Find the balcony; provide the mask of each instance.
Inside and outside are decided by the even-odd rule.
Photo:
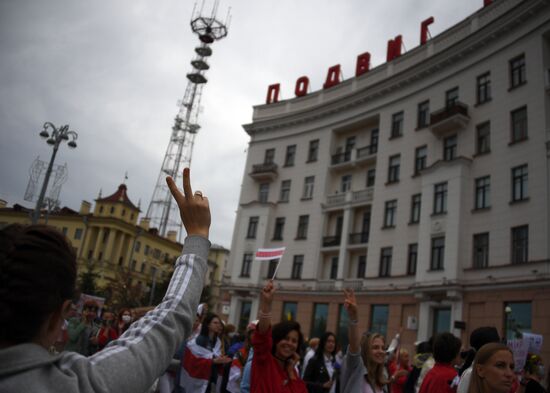
[[[465,128],[470,118],[468,114],[468,106],[460,101],[457,101],[451,105],[430,114],[430,130],[437,136],[441,136],[451,131]]]
[[[323,239],[323,247],[333,247],[338,246],[340,245],[341,237],[340,235],[336,235],[334,236],[324,236]]]
[[[252,166],[252,170],[249,174],[252,178],[258,181],[273,181],[277,177],[278,173],[278,168],[277,164],[273,163],[263,163],[261,164],[256,164]]]
[[[359,204],[368,203],[372,202],[373,198],[373,186],[365,189],[357,191],[350,191],[343,193],[336,193],[332,195],[328,195],[326,198],[325,208],[332,208],[342,206],[348,204]]]
[[[349,244],[351,245],[364,244],[368,243],[369,237],[369,232],[361,232],[359,233],[353,233],[349,234]]]
[[[376,160],[377,145],[370,145],[355,149],[352,149],[347,151],[334,154],[331,158],[331,169],[347,169],[355,166],[367,164],[372,162]]]

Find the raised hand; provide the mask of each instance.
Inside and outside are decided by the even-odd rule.
[[[180,212],[180,216],[188,235],[199,235],[208,238],[211,219],[208,198],[202,195],[202,192],[197,191],[193,194],[190,181],[190,171],[188,167],[183,170],[183,193],[180,192],[172,177],[167,177],[166,181],[171,193],[178,205]]]
[[[357,303],[355,295],[353,290],[351,289],[344,289],[344,297],[345,295],[344,303],[344,307],[346,310],[351,321],[357,321],[358,313]]]
[[[269,280],[266,284],[262,290],[260,294],[260,305],[262,306],[266,306],[264,311],[261,306],[261,311],[265,312],[269,312],[271,308],[271,304],[273,300],[275,289],[274,285],[272,280]]]

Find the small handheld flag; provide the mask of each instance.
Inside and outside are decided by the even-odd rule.
[[[264,249],[259,249],[256,253],[256,260],[261,260],[259,261],[278,259],[278,262],[273,274],[271,281],[275,279],[282,257],[286,247],[280,247],[282,248]]]

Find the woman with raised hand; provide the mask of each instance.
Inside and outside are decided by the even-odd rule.
[[[349,315],[348,330],[349,346],[343,362],[341,373],[341,393],[378,393],[387,392],[387,381],[384,376],[384,364],[385,360],[384,339],[380,334],[367,334],[360,337],[358,329],[358,312],[356,299],[353,290],[349,289],[344,289],[344,306]]]
[[[252,343],[254,352],[251,371],[251,392],[258,393],[307,393],[306,386],[300,378],[296,368],[299,358],[298,352],[302,345],[303,339],[299,323],[292,321],[283,321],[271,327],[271,307],[275,290],[272,279],[266,283],[260,294],[259,319],[257,328],[252,338]]]
[[[75,292],[76,270],[76,257],[73,249],[62,234],[50,227],[39,225],[24,226],[12,225],[0,230],[0,389],[1,393],[39,392],[129,392],[145,392],[166,369],[179,343],[189,336],[207,270],[207,257],[210,244],[208,240],[210,217],[208,199],[199,191],[192,193],[188,167],[183,171],[183,193],[179,191],[172,178],[167,179],[168,186],[179,207],[181,217],[187,232],[182,254],[177,260],[173,276],[164,299],[157,307],[131,326],[119,339],[112,342],[102,351],[90,357],[71,352],[52,355],[48,350],[57,337],[64,319],[69,312]]]

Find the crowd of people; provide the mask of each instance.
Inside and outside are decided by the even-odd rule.
[[[348,317],[347,335],[348,347],[342,348],[335,334],[328,331],[305,342],[299,322],[288,320],[274,323],[271,310],[276,290],[273,281],[269,280],[261,291],[257,318],[240,333],[233,325],[226,325],[218,315],[209,312],[205,304],[198,304],[207,267],[208,239],[210,216],[208,200],[200,191],[192,192],[188,168],[184,172],[183,193],[169,177],[168,185],[178,205],[188,235],[164,299],[155,309],[135,321],[130,309],[100,311],[97,302],[86,301],[79,313],[73,302],[76,278],[76,259],[73,249],[62,234],[49,227],[12,225],[0,230],[0,392],[84,392],[243,393],[544,393],[543,382],[545,372],[540,355],[528,354],[522,374],[515,373],[514,353],[503,343],[495,327],[480,327],[471,332],[468,348],[450,332],[439,333],[426,342],[417,343],[414,356],[403,347],[399,333],[389,346],[385,337],[377,332],[360,333],[357,301],[353,290],[343,290],[343,301]]]

